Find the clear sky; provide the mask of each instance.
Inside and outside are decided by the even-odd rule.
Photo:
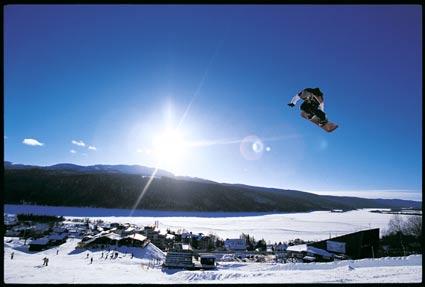
[[[166,169],[177,174],[219,181],[335,194],[422,200],[422,14],[420,5],[264,5],[156,5],[91,5],[8,5],[4,11],[4,125],[5,159],[16,163],[46,165],[67,162],[83,165],[102,164],[137,164]],[[329,119],[340,126],[332,133],[328,133],[300,117],[299,106],[290,109],[286,104],[297,92],[306,87],[320,87],[324,94],[326,111]]]

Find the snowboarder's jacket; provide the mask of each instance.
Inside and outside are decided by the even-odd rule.
[[[323,94],[320,90],[319,88],[305,88],[293,97],[290,103],[294,104],[295,105],[300,99],[317,104],[319,109],[324,112],[324,103]]]

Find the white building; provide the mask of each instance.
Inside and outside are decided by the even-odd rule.
[[[290,257],[295,257],[305,259],[303,258],[307,257],[308,261],[313,261],[311,260],[313,257],[316,258],[318,257],[323,259],[330,260],[333,258],[333,254],[328,252],[325,250],[311,246],[309,246],[306,244],[302,244],[298,245],[290,246],[286,249]]]

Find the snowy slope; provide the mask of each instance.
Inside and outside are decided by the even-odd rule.
[[[278,263],[220,263],[217,270],[205,271],[162,270],[159,266],[148,268],[147,263],[153,259],[163,259],[163,252],[151,246],[137,252],[131,249],[118,251],[120,255],[117,259],[107,259],[101,258],[101,250],[76,252],[74,248],[79,240],[71,239],[57,248],[40,252],[29,252],[22,248],[17,248],[23,242],[15,238],[4,238],[5,253],[4,262],[4,283],[22,283],[33,284],[56,283],[94,283],[98,284],[131,283],[169,284],[178,283],[401,283],[421,282],[422,276],[422,255],[414,255],[407,257],[401,257],[332,262],[328,263],[290,263],[286,264]],[[46,255],[49,259],[49,266],[42,266],[42,260]],[[15,252],[14,259],[10,259],[11,252]],[[90,264],[90,257],[94,257],[93,264]],[[134,251],[134,259],[129,255]],[[59,250],[57,256],[55,250]]]

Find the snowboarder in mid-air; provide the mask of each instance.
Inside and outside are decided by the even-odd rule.
[[[305,118],[309,120],[318,125],[328,132],[332,131],[338,127],[336,124],[329,122],[324,111],[324,95],[320,89],[321,88],[305,88],[294,96],[287,105],[293,108],[300,99],[304,100],[300,107],[301,111],[302,111],[301,115]]]

